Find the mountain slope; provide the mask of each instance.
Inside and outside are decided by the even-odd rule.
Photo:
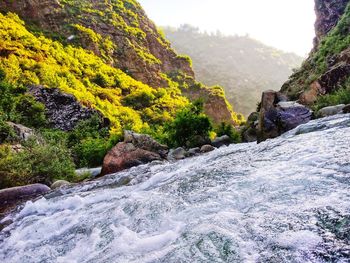
[[[226,36],[202,33],[196,28],[189,25],[184,25],[177,29],[166,27],[164,29],[165,34],[179,53],[186,54],[192,58],[194,70],[198,79],[207,85],[214,85],[218,84],[224,87],[229,102],[234,106],[236,111],[241,112],[246,115],[255,110],[256,104],[260,99],[262,90],[273,89],[277,90],[292,73],[292,69],[299,66],[302,62],[302,58],[292,53],[286,53],[267,46],[257,41],[245,36]]]
[[[222,121],[234,123],[239,121],[222,94],[195,82],[189,58],[177,55],[147,17],[139,4],[132,0],[123,0],[103,1],[87,0],[13,1],[0,1],[0,11],[4,13],[11,12],[18,14],[19,18],[11,13],[7,15],[1,15],[0,31],[3,39],[0,50],[0,67],[5,73],[9,82],[22,85],[39,84],[48,87],[57,87],[67,93],[72,94],[84,105],[98,110],[106,117],[110,119],[115,130],[120,133],[122,129],[129,128],[138,131],[159,125],[163,125],[165,121],[171,120],[177,110],[189,103],[188,99],[200,97],[206,101],[205,107],[208,113],[214,104],[220,102],[223,107],[211,118],[218,123]],[[195,92],[199,87],[201,92]]]
[[[292,99],[298,100],[302,103],[310,106],[314,106],[316,110],[324,106],[332,105],[342,103],[350,103],[350,43],[350,11],[349,0],[315,0],[315,7],[317,18],[315,25],[316,36],[314,48],[307,59],[299,70],[282,86],[281,91],[287,95]]]

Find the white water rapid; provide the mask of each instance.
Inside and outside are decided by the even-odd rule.
[[[254,143],[234,145],[220,149],[208,154],[173,163],[143,165],[118,174],[111,175],[96,181],[54,192],[36,201],[29,201],[15,213],[8,216],[14,222],[0,232],[0,262],[5,263],[57,262],[62,263],[84,262],[88,263],[113,262],[119,263],[136,262],[168,263],[191,262],[270,262],[274,263],[287,262],[350,262],[350,115],[339,115],[307,123],[276,139],[267,141],[258,145]]]

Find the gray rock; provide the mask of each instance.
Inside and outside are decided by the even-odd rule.
[[[136,148],[139,148],[148,151],[158,153],[161,157],[165,158],[167,155],[168,151],[168,147],[159,143],[150,136],[145,134],[139,134],[132,131],[126,130],[124,132],[124,142],[133,144]]]
[[[229,136],[225,135],[223,135],[223,136],[215,138],[212,142],[211,145],[217,148],[219,148],[225,145],[227,146],[231,144],[231,138]]]
[[[8,207],[17,203],[46,194],[47,193],[51,190],[48,186],[41,184],[31,184],[33,185],[29,185],[18,187],[16,187],[0,190],[0,206],[3,210],[4,207]]]
[[[7,122],[8,125],[13,129],[17,136],[21,141],[27,141],[30,137],[34,136],[34,131],[31,129],[27,127],[20,124],[16,124],[12,122]]]
[[[339,104],[341,105],[331,106],[325,107],[319,110],[319,112],[318,112],[321,117],[325,117],[335,115],[343,112],[343,108],[344,109],[346,105],[344,104]]]
[[[71,185],[71,183],[67,181],[63,180],[57,180],[59,181],[55,181],[51,186],[51,189],[56,190],[54,189],[62,188],[60,187]]]
[[[200,152],[200,148],[198,147],[194,148],[192,148],[188,150],[189,157],[190,156],[194,156],[199,154]]]
[[[258,142],[264,141],[269,138],[274,138],[290,130],[295,128],[301,124],[307,123],[311,120],[312,116],[312,112],[306,107],[296,102],[292,101],[280,101],[276,91],[269,90],[264,92],[262,97],[261,108],[259,119],[259,123],[257,131],[258,138]]]
[[[179,160],[184,159],[186,158],[188,154],[184,148],[180,147],[179,148],[173,149],[172,148],[168,154],[168,160]]]
[[[216,149],[214,146],[210,145],[203,145],[200,150],[201,153],[205,153],[213,151]]]

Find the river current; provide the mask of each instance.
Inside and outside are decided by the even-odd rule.
[[[169,263],[192,262],[296,262],[350,262],[350,115],[336,115],[302,125],[278,138],[258,144],[254,143],[232,145],[204,155],[172,163],[154,163],[141,166],[91,182],[55,191],[37,200],[28,202],[6,218],[14,222],[0,232],[0,263],[56,262],[60,263],[133,262],[162,262]]]

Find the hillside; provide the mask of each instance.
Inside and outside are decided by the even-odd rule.
[[[221,104],[221,110],[210,116],[216,124],[222,121],[232,123],[239,122],[226,101],[222,92],[205,87],[195,81],[189,58],[177,55],[171,48],[169,43],[157,30],[154,24],[148,19],[141,6],[134,0],[117,0],[105,2],[97,1],[54,0],[48,1],[21,1],[0,1],[1,18],[0,28],[2,40],[0,50],[0,67],[5,73],[7,82],[27,86],[31,84],[41,85],[51,88],[59,88],[64,92],[75,96],[82,105],[98,110],[105,117],[109,119],[115,132],[120,133],[125,127],[138,131],[156,127],[173,118],[175,112],[187,104],[193,99],[202,98],[205,102],[205,110],[210,115],[213,105]]]
[[[350,103],[350,59],[350,34],[349,30],[350,26],[350,11],[349,0],[325,0],[323,1],[317,0],[315,8],[317,18],[315,26],[316,37],[314,43],[314,48],[309,57],[304,62],[300,69],[299,68],[282,87],[280,91],[288,95],[291,99],[298,100],[304,104],[312,107],[316,110],[329,105],[344,104]]]
[[[225,89],[226,95],[229,101],[234,107],[236,111],[248,115],[255,110],[257,102],[261,99],[261,93],[263,90],[270,89],[278,90],[284,82],[292,73],[292,69],[300,66],[303,58],[291,53],[286,53],[271,47],[269,47],[247,36],[224,36],[220,34],[209,34],[200,32],[198,28],[193,27],[189,25],[184,25],[179,28],[173,28],[165,27],[164,30],[166,36],[171,42],[176,51],[180,53],[189,55],[193,61],[193,66],[197,79],[208,85],[220,85]]]

